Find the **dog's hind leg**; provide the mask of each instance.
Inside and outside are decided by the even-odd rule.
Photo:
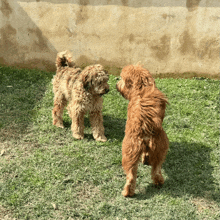
[[[155,186],[162,186],[164,183],[164,179],[161,172],[161,168],[163,163],[165,159],[166,153],[166,151],[163,152],[164,149],[161,149],[158,145],[155,150],[156,151],[149,151],[150,162],[152,167],[151,174],[151,179],[152,179]]]
[[[164,179],[161,172],[161,169],[163,161],[158,163],[153,163],[152,167],[151,176],[152,179],[154,184],[156,185],[154,186],[162,186],[164,183]]]
[[[54,98],[54,107],[52,111],[53,123],[53,125],[58,126],[56,127],[64,128],[63,123],[63,112],[65,105],[66,107],[67,102],[62,94],[58,92],[58,94],[57,92]]]
[[[122,192],[122,195],[126,197],[128,196],[132,196],[135,194],[136,182],[138,165],[139,159],[142,153],[142,149],[139,145],[138,142],[132,144],[130,138],[128,139],[125,137],[123,141],[122,148],[122,165],[124,170],[126,174],[126,183]]]
[[[134,165],[128,170],[127,170],[124,165],[124,169],[126,173],[126,183],[122,192],[122,195],[126,197],[131,196],[133,196],[135,194],[136,182],[137,175],[138,163],[137,163]]]
[[[165,160],[166,156],[169,146],[169,141],[165,132],[162,130],[160,134],[153,141],[155,145],[154,151],[149,151],[150,162],[152,166],[151,177],[153,181],[153,183],[157,186],[162,186],[164,183],[164,179],[162,175],[161,170],[162,165]]]

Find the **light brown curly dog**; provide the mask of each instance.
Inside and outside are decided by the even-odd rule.
[[[161,173],[161,166],[165,159],[169,145],[169,141],[165,132],[162,127],[163,117],[164,119],[167,100],[164,94],[157,89],[154,80],[149,71],[143,68],[139,65],[129,65],[131,66],[124,67],[121,73],[121,80],[116,84],[117,89],[122,95],[125,98],[129,100],[125,136],[122,145],[122,166],[127,176],[125,185],[122,194],[125,196],[133,196],[135,192],[137,173],[139,159],[142,155],[142,163],[148,165],[152,166],[151,176],[154,184],[158,186],[164,184],[164,179]]]
[[[90,122],[92,127],[92,131],[94,139],[105,142],[107,140],[104,134],[104,130],[102,112],[102,108],[103,100],[101,96],[109,92],[109,86],[107,82],[109,78],[107,72],[103,68],[103,66],[99,64],[88,66],[82,71],[80,68],[75,68],[69,51],[65,51],[57,54],[56,64],[57,70],[56,74],[53,79],[54,107],[52,112],[53,120],[53,124],[59,127],[63,128],[63,121],[62,117],[64,108],[68,102],[68,113],[72,120],[71,130],[74,138],[79,139],[84,139],[84,116],[87,111],[90,115]]]

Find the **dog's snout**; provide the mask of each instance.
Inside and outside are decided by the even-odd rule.
[[[117,91],[120,92],[120,89],[119,91],[120,87],[119,83],[117,83],[116,86]]]

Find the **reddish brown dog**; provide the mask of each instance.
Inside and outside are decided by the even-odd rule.
[[[169,141],[165,132],[162,126],[163,119],[165,115],[165,109],[168,102],[166,96],[156,88],[155,82],[149,71],[143,68],[139,65],[131,65],[123,68],[121,75],[121,80],[116,84],[117,89],[125,99],[129,100],[125,136],[122,145],[122,165],[127,176],[125,185],[122,194],[125,196],[133,196],[135,192],[137,173],[139,159],[142,155],[142,163],[152,166],[151,177],[155,185],[159,186],[164,183],[164,179],[161,173],[161,168],[166,156],[169,146]]]

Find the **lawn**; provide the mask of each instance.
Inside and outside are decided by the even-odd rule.
[[[121,164],[121,148],[127,116],[127,102],[116,90],[117,77],[110,74],[110,92],[104,96],[104,105],[103,110],[105,133],[108,141],[104,143],[96,142],[92,136],[88,117],[85,118],[85,139],[80,141],[73,138],[70,129],[71,121],[66,111],[64,113],[64,130],[52,125],[52,119],[53,97],[51,80],[54,73],[35,70],[25,70],[6,67],[0,67],[0,219],[55,219],[59,220],[68,219],[116,219],[120,220],[129,219],[169,220],[180,219],[220,219],[220,179],[219,160],[220,156],[219,147],[219,84],[217,80],[203,78],[183,79],[156,79],[157,87],[169,97],[169,103],[163,125],[170,142],[170,148],[162,170],[165,180],[164,186],[159,190],[152,185],[149,166],[139,165],[136,194],[133,198],[125,198],[120,194],[126,181]]]

